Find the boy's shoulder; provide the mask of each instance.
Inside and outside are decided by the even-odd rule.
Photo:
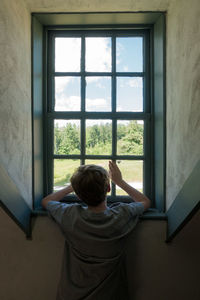
[[[139,215],[140,215],[145,211],[143,203],[139,202],[123,203],[125,202],[118,202],[116,203],[112,203],[114,204],[110,205],[110,209],[114,211],[123,211],[129,213],[134,216]]]
[[[127,216],[134,217],[138,215],[141,215],[144,211],[144,207],[142,203],[137,202],[127,203],[119,202],[113,203],[109,205],[106,211],[99,213],[95,213],[89,210],[86,206],[81,203],[64,203],[53,201],[49,201],[49,202],[47,206],[47,210],[50,214],[57,222],[61,224],[62,222],[63,217],[67,217],[68,221],[71,219],[79,217],[82,218],[93,218],[91,219],[108,218],[113,216],[117,217],[118,216],[123,217]]]
[[[49,214],[59,223],[63,222],[62,221],[62,219],[65,214],[70,214],[74,212],[72,211],[76,211],[83,206],[80,205],[82,204],[76,203],[69,203],[54,201],[49,201],[46,208]]]

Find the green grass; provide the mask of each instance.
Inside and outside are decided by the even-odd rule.
[[[80,165],[80,161],[79,160],[55,159],[54,162],[54,187],[61,187],[69,183],[70,182],[70,178],[72,175],[75,169]],[[141,161],[136,161],[120,160],[122,161],[117,161],[119,167],[122,173],[123,178],[128,182],[142,182],[143,174],[143,162]],[[108,170],[108,160],[86,160],[86,164],[96,164],[101,166]],[[116,194],[119,195],[126,195],[126,193],[122,190],[117,188],[116,190]],[[142,189],[138,187],[138,190],[142,191]]]
[[[70,182],[70,178],[74,172],[76,168],[80,165],[80,160],[75,160],[59,159],[55,159],[54,162],[54,186],[63,186],[69,183]]]

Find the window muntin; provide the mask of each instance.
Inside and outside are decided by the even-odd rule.
[[[139,190],[149,194],[148,182],[151,182],[150,161],[151,157],[150,153],[151,123],[149,80],[149,50],[146,46],[148,38],[148,32],[144,30],[139,31],[131,30],[127,32],[118,31],[95,33],[69,31],[55,32],[49,32],[48,73],[48,108],[47,112],[48,120],[48,156],[52,163],[48,163],[47,167],[49,180],[48,185],[48,191],[60,189],[57,182],[63,183],[64,181],[58,181],[58,165],[60,164],[67,169],[67,161],[71,169],[73,159],[76,165],[96,162],[101,165],[110,159],[116,160],[120,164],[124,178]],[[64,131],[64,127],[70,127],[69,123],[75,131],[74,137],[78,137],[75,148],[69,150],[70,138],[66,139],[68,144],[60,150],[57,146],[55,136],[55,130]],[[70,48],[66,53],[69,57],[63,60],[63,67],[58,54],[63,52],[58,48],[62,41],[66,40],[64,48]],[[112,197],[124,195],[123,191],[112,185]],[[96,131],[100,135],[95,144],[88,131]],[[137,175],[131,179],[127,172],[131,168],[138,170]],[[136,127],[140,134],[131,134],[129,127]],[[125,136],[119,137],[120,126],[125,128]],[[75,56],[71,56],[75,45],[77,45]],[[92,49],[96,49],[95,54],[91,57]],[[70,61],[70,56],[72,60],[76,57],[76,62]],[[64,120],[67,125],[55,125],[59,123],[64,124]],[[131,139],[135,140],[137,144],[132,143]],[[107,138],[104,142],[105,131]],[[127,100],[123,102],[123,95]],[[95,58],[98,62],[95,66]],[[132,51],[132,60],[130,55]]]

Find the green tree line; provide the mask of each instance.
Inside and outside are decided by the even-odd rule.
[[[130,122],[127,124],[119,123],[117,127],[117,154],[122,155],[143,155],[143,124],[138,124],[135,120]],[[111,123],[107,123],[98,125],[95,124],[86,128],[86,153],[91,155],[106,154],[111,154],[112,144],[112,127]],[[57,123],[54,130],[54,154],[80,154],[80,127],[75,124],[67,123],[66,126],[59,127]]]

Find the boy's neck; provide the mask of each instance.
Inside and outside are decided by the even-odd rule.
[[[88,206],[88,209],[92,211],[97,213],[105,211],[107,208],[107,201],[106,200],[104,201],[97,206]]]

